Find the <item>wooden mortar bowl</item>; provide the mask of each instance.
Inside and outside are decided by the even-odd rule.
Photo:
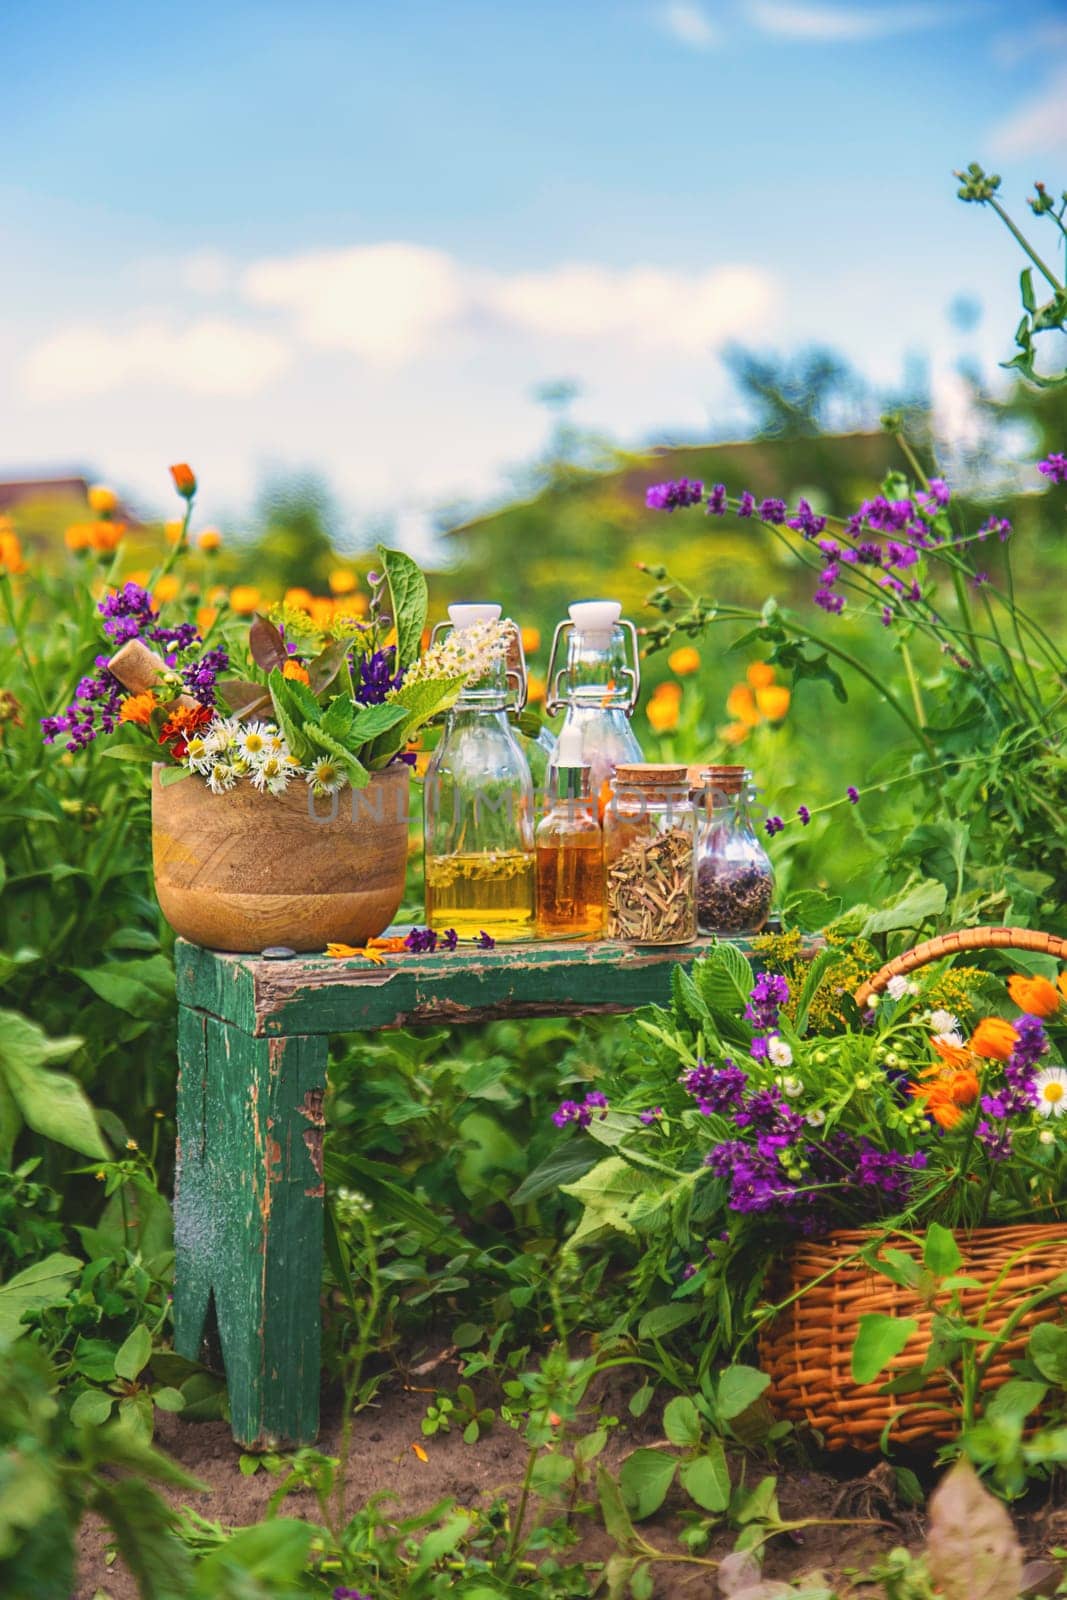
[[[409,767],[401,763],[373,775],[369,787],[311,801],[307,783],[295,780],[283,795],[262,794],[245,781],[228,793],[215,796],[197,775],[163,786],[163,765],[153,767],[152,798],[153,861],[156,891],[165,918],[178,935],[208,948],[251,954],[276,944],[302,952],[321,949],[331,940],[360,946],[390,925],[403,896],[407,863]]]

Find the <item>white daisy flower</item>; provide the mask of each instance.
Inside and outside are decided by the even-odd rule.
[[[210,748],[206,736],[195,734],[187,740],[185,758],[186,763],[192,771],[204,775],[210,771],[215,759],[214,754]]]
[[[269,741],[274,734],[269,725],[258,722],[247,724],[238,738],[238,746],[242,755],[255,766],[270,753]]]
[[[230,763],[235,773],[238,778],[250,777],[254,769],[252,762],[241,754],[235,754]]]
[[[218,717],[211,725],[206,736],[206,743],[213,755],[220,756],[230,756],[236,751],[242,730],[241,725],[236,719]]]
[[[782,1082],[782,1087],[784,1094],[790,1098],[797,1098],[803,1091],[803,1081],[794,1076],[786,1076]]]
[[[276,795],[286,792],[290,779],[290,774],[282,761],[277,756],[268,755],[261,759],[252,775],[252,783],[261,792],[269,792]]]
[[[305,776],[315,795],[324,795],[338,792],[346,783],[346,774],[338,762],[330,756],[322,756],[310,764]]]
[[[965,1045],[962,1035],[957,1031],[947,1031],[941,1033],[935,1034],[933,1038],[933,1043],[955,1048],[961,1048]]]
[[[237,782],[238,776],[233,764],[222,760],[217,760],[207,775],[207,783],[212,792],[216,794],[228,792],[233,789]]]
[[[1056,1142],[1056,1136],[1053,1130],[1049,1129],[1042,1129],[1038,1135],[1039,1143],[1045,1146],[1050,1146]]]
[[[814,1128],[822,1127],[826,1120],[825,1113],[821,1108],[813,1108],[806,1116],[805,1120],[808,1125]]]
[[[1038,1098],[1037,1107],[1039,1114],[1046,1116],[1061,1116],[1067,1109],[1067,1070],[1061,1067],[1049,1067],[1038,1073],[1035,1083]]]
[[[894,975],[887,983],[887,992],[894,1001],[899,1001],[906,995],[913,995],[918,993],[918,984],[900,975]]]
[[[929,1022],[935,1033],[941,1036],[954,1035],[960,1035],[960,1020],[947,1010],[939,1008],[934,1010],[930,1014]]]
[[[283,758],[289,754],[287,745],[284,736],[275,728],[265,734],[268,753]]]
[[[793,1063],[793,1056],[790,1046],[783,1040],[776,1035],[769,1040],[767,1053],[770,1060],[777,1067],[787,1067]]]

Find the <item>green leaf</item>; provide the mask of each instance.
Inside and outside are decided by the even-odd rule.
[[[160,760],[160,752],[158,746],[151,744],[120,743],[106,746],[101,749],[101,754],[106,757],[128,762],[137,762],[145,764],[152,764]]]
[[[96,1389],[87,1389],[77,1396],[70,1408],[70,1420],[78,1427],[87,1426],[91,1427],[100,1426],[106,1422],[112,1411],[113,1396]]]
[[[400,666],[407,667],[417,659],[420,651],[422,634],[426,626],[428,603],[428,590],[425,577],[416,562],[402,552],[378,545],[377,552],[383,567],[389,588],[392,615],[397,634],[397,660]]]
[[[172,962],[161,953],[144,959],[107,963],[91,968],[73,968],[74,973],[108,1004],[139,1019],[162,1017],[171,1012],[175,997],[175,980]]]
[[[159,775],[159,782],[161,787],[168,787],[178,782],[191,778],[193,774],[188,768],[181,766],[165,766]]]
[[[674,1457],[662,1451],[649,1448],[638,1448],[624,1461],[619,1474],[619,1482],[626,1507],[635,1521],[640,1521],[652,1515],[662,1506],[675,1475],[677,1462]]]
[[[694,964],[693,977],[701,996],[717,1019],[721,1016],[734,1020],[747,1003],[753,984],[753,971],[746,957],[732,944],[718,945],[706,958]]]
[[[337,676],[351,647],[351,639],[332,640],[308,665],[309,687],[316,696],[322,693]]]
[[[704,1509],[713,1513],[720,1513],[728,1509],[731,1493],[731,1481],[723,1444],[721,1438],[713,1437],[702,1455],[682,1464],[679,1476],[682,1485],[693,1500]]]
[[[448,1518],[441,1527],[431,1531],[421,1542],[418,1558],[411,1570],[413,1577],[417,1577],[428,1571],[437,1562],[454,1551],[471,1527],[471,1518],[464,1513],[457,1512]]]
[[[510,1198],[511,1205],[520,1205],[554,1192],[564,1184],[575,1182],[597,1164],[601,1154],[593,1141],[583,1137],[573,1137],[565,1140],[547,1155],[526,1177]]]
[[[406,713],[406,719],[376,739],[367,760],[376,771],[391,759],[428,721],[451,707],[459,696],[465,680],[457,679],[428,680],[403,685],[387,703],[402,706]]]
[[[870,914],[860,932],[863,938],[876,934],[904,929],[917,930],[944,911],[947,899],[947,890],[943,883],[928,879],[914,886],[901,896],[895,904]]]
[[[348,736],[353,747],[361,746],[405,721],[408,714],[403,706],[394,701],[358,708]]]
[[[131,1381],[137,1378],[149,1361],[152,1351],[151,1334],[146,1326],[139,1324],[132,1331],[120,1347],[115,1356],[115,1370],[118,1377]]]
[[[304,1574],[315,1529],[307,1521],[276,1517],[239,1530],[198,1562],[196,1573],[195,1594],[207,1600],[215,1600],[220,1593],[274,1593],[277,1585],[296,1585]],[[239,1589],[228,1581],[235,1577],[242,1581]],[[248,1589],[250,1581],[258,1584],[255,1592]]]
[[[648,1178],[621,1158],[613,1156],[600,1162],[576,1182],[559,1185],[562,1192],[580,1201],[585,1209],[579,1225],[569,1242],[571,1246],[591,1241],[609,1228],[633,1238],[636,1232],[626,1217],[629,1207],[648,1187]]]
[[[691,1303],[672,1303],[655,1307],[643,1315],[638,1326],[638,1334],[641,1339],[652,1339],[661,1338],[696,1319],[699,1314],[699,1307]]]
[[[90,1506],[111,1526],[124,1563],[133,1576],[142,1600],[184,1600],[189,1592],[191,1565],[189,1553],[173,1531],[176,1515],[150,1487],[133,1477],[114,1482],[101,1478],[95,1480],[97,1485]]]
[[[769,1375],[754,1368],[742,1365],[733,1365],[724,1370],[719,1379],[716,1392],[716,1404],[719,1415],[726,1422],[738,1417],[760,1398],[770,1383]]]
[[[301,763],[306,762],[310,747],[304,731],[304,720],[297,703],[291,693],[292,680],[287,680],[276,670],[270,674],[269,690],[276,720],[291,753]]]
[[[1043,1377],[1058,1387],[1067,1388],[1067,1328],[1050,1322],[1037,1324],[1031,1333],[1028,1345],[1028,1355]]]
[[[694,1403],[688,1396],[678,1395],[668,1402],[663,1415],[663,1427],[667,1438],[671,1443],[686,1448],[691,1448],[699,1444],[702,1433],[701,1418]]]
[[[997,1390],[985,1408],[984,1415],[985,1419],[995,1422],[1014,1424],[1021,1428],[1026,1419],[1041,1405],[1048,1395],[1048,1385],[1037,1381],[1013,1378],[1004,1382]]]
[[[654,1386],[647,1379],[631,1397],[627,1407],[635,1418],[643,1416],[647,1410],[655,1392]]]
[[[597,1491],[605,1530],[621,1549],[628,1549],[634,1542],[634,1530],[617,1480],[609,1470],[602,1465],[597,1468]]]
[[[866,1313],[860,1316],[858,1332],[852,1350],[851,1368],[854,1381],[861,1384],[871,1383],[901,1353],[918,1328],[918,1321],[914,1318],[901,1318],[882,1313]]]
[[[106,1159],[107,1151],[87,1097],[75,1078],[45,1069],[43,1062],[67,1057],[81,1046],[80,1038],[49,1040],[38,1026],[16,1012],[0,1012],[0,1076],[20,1116],[35,1132],[95,1159]],[[2,1116],[6,1129],[10,1123],[10,1109]]]
[[[8,1279],[0,1288],[0,1348],[12,1342],[24,1331],[21,1326],[22,1317],[27,1312],[61,1304],[67,1297],[72,1280],[81,1271],[83,1263],[75,1258],[56,1252],[45,1257]]]
[[[177,1413],[183,1411],[186,1403],[185,1398],[181,1391],[168,1386],[164,1386],[152,1392],[152,1400],[155,1406],[168,1413]]]
[[[926,1267],[933,1275],[939,1278],[947,1277],[956,1272],[962,1262],[962,1256],[951,1231],[935,1221],[928,1225],[924,1245],[923,1260]]]
[[[313,760],[314,750],[318,749],[333,757],[347,774],[350,782],[354,788],[365,788],[370,780],[370,773],[357,757],[338,740],[329,735],[324,728],[309,722],[305,727],[305,732],[310,749],[306,759]]]
[[[816,932],[827,926],[840,912],[842,904],[841,896],[832,896],[817,890],[805,889],[792,895],[783,907],[782,920],[786,928],[796,928],[806,933]]]

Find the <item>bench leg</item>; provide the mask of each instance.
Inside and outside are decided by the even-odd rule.
[[[325,1036],[258,1038],[183,1005],[179,1017],[178,1153],[175,1207],[175,1348],[189,1359],[201,1359],[212,1300],[228,1386],[234,1439],[250,1448],[311,1444],[317,1438],[320,1376],[323,1215],[322,1141],[327,1042]]]

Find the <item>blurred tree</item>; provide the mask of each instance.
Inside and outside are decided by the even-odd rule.
[[[734,382],[754,411],[756,436],[762,438],[790,438],[811,437],[829,429],[854,427],[871,420],[877,405],[867,384],[843,357],[828,348],[814,345],[789,357],[760,352],[735,344],[724,350],[723,361]]]
[[[323,478],[312,472],[269,478],[260,493],[255,514],[257,534],[250,558],[254,558],[255,572],[248,574],[260,581],[273,580],[282,588],[305,586],[316,592],[325,592],[330,571],[336,563],[330,529],[337,524],[338,516],[332,494]]]

